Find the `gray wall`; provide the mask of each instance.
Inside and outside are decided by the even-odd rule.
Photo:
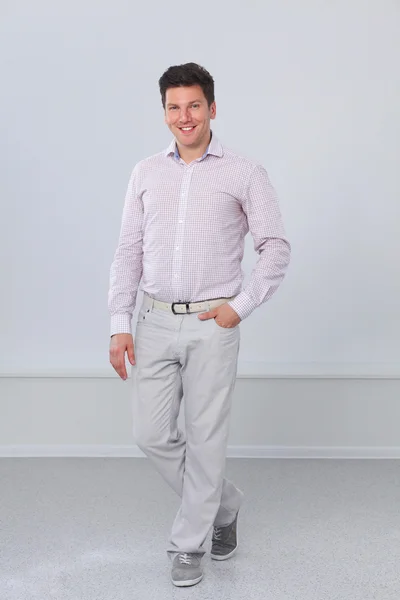
[[[118,403],[126,392],[121,381],[113,379],[108,359],[109,325],[107,298],[109,269],[117,241],[126,185],[134,163],[168,145],[171,135],[165,125],[156,80],[169,65],[194,60],[208,68],[216,80],[217,116],[213,130],[227,146],[264,164],[281,198],[281,207],[293,252],[289,275],[276,295],[241,324],[242,338],[239,368],[240,379],[232,422],[232,446],[400,446],[395,429],[400,363],[399,192],[400,6],[391,0],[366,4],[363,0],[259,2],[237,3],[226,0],[210,4],[77,0],[56,2],[24,0],[2,4],[0,23],[0,54],[2,89],[0,100],[1,219],[0,250],[2,289],[0,296],[0,444],[131,444],[126,417],[130,405]],[[257,259],[248,235],[243,266],[247,279]]]
[[[400,381],[388,379],[288,378],[249,378],[239,377],[236,384],[231,421],[228,456],[285,457],[400,458],[400,402]],[[132,436],[131,379],[123,383],[115,378],[56,378],[0,378],[0,389],[2,416],[0,420],[0,456],[141,456]]]

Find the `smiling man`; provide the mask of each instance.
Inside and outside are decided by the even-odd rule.
[[[167,550],[172,562],[172,581],[177,587],[197,584],[203,577],[201,561],[208,532],[213,528],[211,558],[219,561],[231,558],[237,549],[237,521],[244,493],[224,476],[231,404],[236,379],[240,337],[240,323],[275,293],[284,278],[290,259],[290,245],[286,237],[276,194],[265,169],[223,146],[211,129],[211,122],[216,116],[213,78],[204,68],[194,63],[170,67],[159,80],[165,121],[174,137],[168,149],[141,161],[134,167],[127,189],[118,246],[111,266],[108,302],[111,319],[110,362],[121,378],[126,379],[125,353],[132,366],[135,438],[138,445],[181,499],[181,504],[173,524]],[[241,269],[245,236],[250,230],[259,258],[246,287],[242,290],[243,274]],[[131,321],[141,280],[144,294],[133,342]],[[177,420],[182,399],[185,410],[185,433],[178,428]]]
[[[191,87],[184,87],[170,88],[166,90],[164,104],[166,101],[165,112],[165,121],[173,134],[176,138],[180,156],[187,163],[189,163],[203,154],[210,142],[211,133],[210,128],[210,120],[216,118],[216,104],[214,100],[209,104],[210,98],[206,98],[202,89],[198,84]]]

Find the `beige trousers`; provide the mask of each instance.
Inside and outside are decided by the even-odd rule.
[[[224,477],[226,451],[229,429],[231,402],[236,379],[238,354],[240,343],[240,324],[233,328],[222,328],[212,319],[201,321],[196,313],[176,315],[153,306],[153,300],[145,294],[139,314],[134,338],[136,366],[132,366],[134,431],[136,442],[162,476],[181,498],[181,504],[173,524],[167,550],[170,559],[179,552],[204,554],[203,545],[212,526],[223,526],[232,522],[241,504],[243,493]],[[185,434],[177,427],[182,397],[184,402]]]

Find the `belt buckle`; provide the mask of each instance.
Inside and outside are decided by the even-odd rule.
[[[180,314],[184,314],[182,313],[176,313],[174,309],[174,305],[177,304],[185,304],[186,306],[186,314],[189,314],[189,305],[190,303],[177,302],[173,302],[171,306],[171,311],[172,309],[173,314],[177,315]]]

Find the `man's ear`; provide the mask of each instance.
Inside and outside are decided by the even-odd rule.
[[[215,119],[216,117],[216,103],[215,101],[211,104],[210,109],[211,113],[210,115],[210,119]]]

